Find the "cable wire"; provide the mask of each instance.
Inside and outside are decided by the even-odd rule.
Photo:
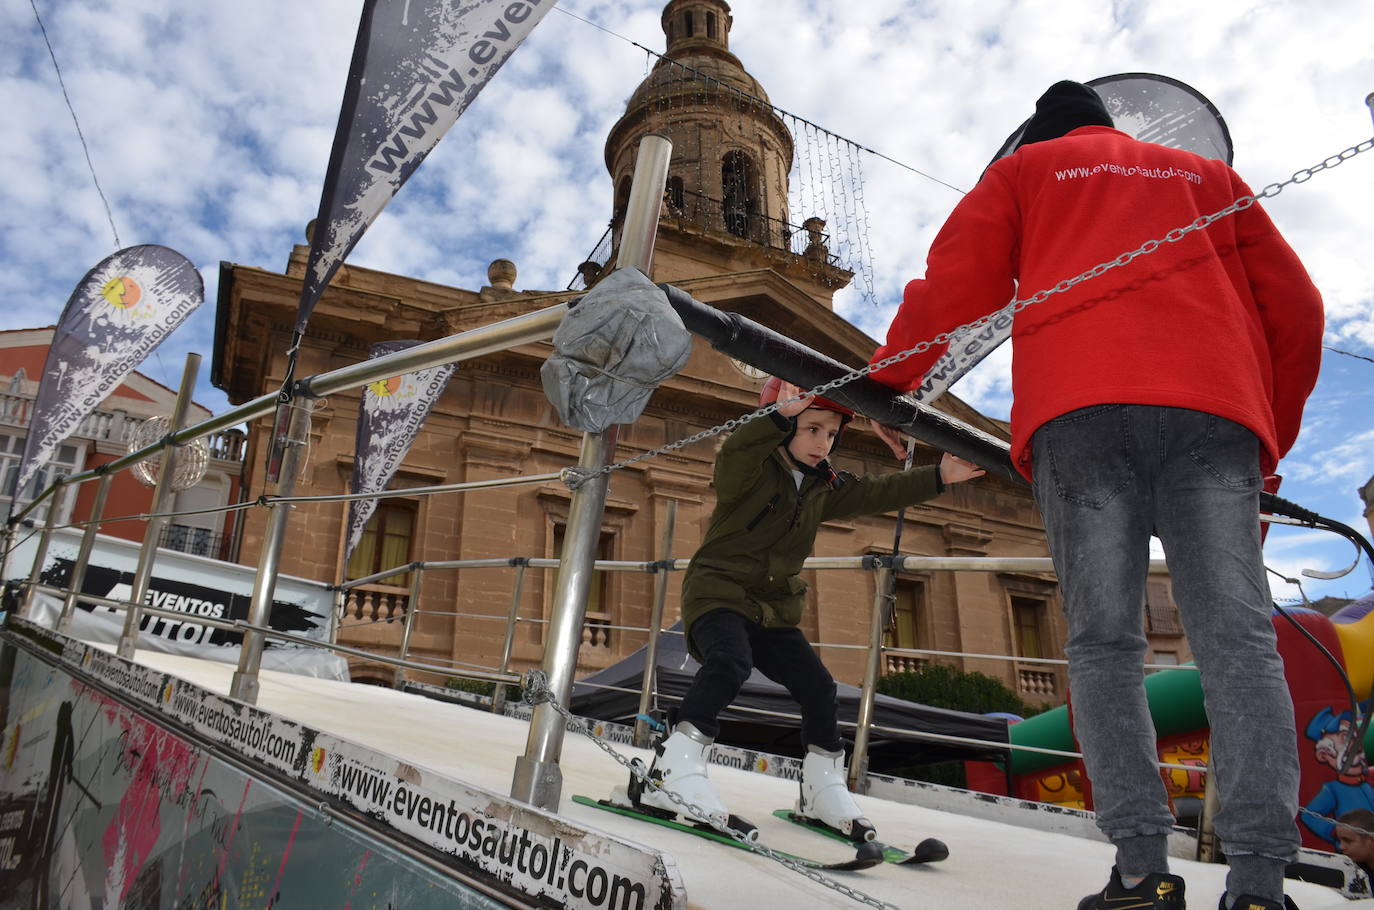
[[[639,49],[661,61],[680,68],[707,82],[717,85],[745,100],[763,106],[777,114],[789,117],[859,149],[964,195],[967,191],[944,180],[818,125],[807,119],[778,107],[763,99],[751,95],[708,74],[666,56],[591,20],[570,11],[562,6],[554,6],[555,10],[600,30]]]
[[[123,248],[110,205],[101,187],[93,165],[88,146],[72,103],[67,91],[58,62],[36,4],[36,0],[30,0],[34,14],[54,68],[64,100],[73,120],[94,185],[103,205],[112,230],[116,249]]]

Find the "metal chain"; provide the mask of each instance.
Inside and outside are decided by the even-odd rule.
[[[1319,820],[1331,823],[1339,827],[1348,829],[1362,836],[1369,837],[1374,837],[1374,832],[1353,824],[1341,821],[1337,818],[1320,813],[1303,806],[1299,806],[1298,810],[1299,814],[1304,815]]]
[[[1267,185],[1258,193],[1239,197],[1229,205],[1211,214],[1198,217],[1187,225],[1173,229],[1160,238],[1148,240],[1135,249],[1103,262],[1074,277],[1062,280],[1051,288],[1040,291],[1028,298],[1014,300],[1006,306],[947,332],[943,332],[912,347],[811,389],[806,394],[819,395],[951,341],[961,333],[977,331],[1004,313],[1015,314],[1028,307],[1129,263],[1141,256],[1155,252],[1167,243],[1176,243],[1190,234],[1226,217],[1251,207],[1261,199],[1277,197],[1286,186],[1304,183],[1322,171],[1330,169],[1364,152],[1374,149],[1374,138],[1370,138],[1330,156],[1310,167],[1298,170],[1285,180]],[[572,489],[598,477],[736,428],[770,413],[790,402],[775,402],[743,416],[625,460],[590,471],[584,468],[569,470],[565,483]]]
[[[522,678],[523,701],[529,705],[546,704],[572,724],[572,731],[586,735],[595,745],[628,770],[642,784],[663,794],[687,811],[691,817],[710,826],[714,830],[729,837],[750,851],[769,858],[815,882],[840,893],[854,901],[883,910],[900,910],[895,905],[887,903],[824,875],[820,872],[748,838],[746,834],[731,828],[705,809],[662,787],[650,777],[641,762],[627,758],[594,734],[582,720],[558,703],[548,685],[546,675],[540,670],[530,670]]]

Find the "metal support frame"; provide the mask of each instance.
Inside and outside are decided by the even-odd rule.
[[[513,640],[518,620],[518,613],[522,597],[525,573],[527,569],[527,561],[521,561],[516,566],[516,570],[507,618],[506,634],[499,669],[500,673],[508,673],[513,647]],[[493,692],[492,713],[503,715],[506,701],[506,690],[504,685],[498,685]]]
[[[290,515],[294,506],[287,503],[274,503],[270,509],[249,607],[249,625],[261,627],[268,626],[280,561]],[[284,436],[272,442],[282,450],[277,495],[290,496],[300,471],[308,441],[312,403],[308,400],[293,399],[286,407],[288,414]],[[243,635],[238,666],[231,679],[230,697],[255,705],[261,688],[258,677],[266,641],[263,633],[250,629]]]
[[[1214,820],[1219,807],[1219,795],[1216,782],[1216,776],[1209,765],[1204,785],[1203,807],[1198,822],[1197,849],[1197,861],[1215,863],[1224,861],[1220,843],[1214,827]]]
[[[142,617],[140,606],[145,600],[152,574],[158,542],[168,518],[152,517],[148,519],[131,588],[130,599],[135,606],[126,613],[124,626],[117,647],[117,653],[121,658],[133,660],[136,648]],[[186,355],[185,365],[170,421],[169,432],[175,433],[183,428],[191,403],[202,357],[192,351]],[[149,511],[155,517],[166,512],[173,493],[178,449],[172,444],[163,450],[163,458]]]
[[[68,489],[63,478],[57,478],[56,489],[52,497],[48,514],[41,533],[19,612],[20,616],[27,616],[40,578],[58,516],[68,496]],[[70,495],[74,496],[76,491],[72,490]]]
[[[565,705],[570,696],[609,479],[600,473],[573,492],[543,664],[552,697]],[[649,275],[672,144],[666,137],[651,133],[641,138],[621,238],[616,268],[635,268]],[[558,764],[565,731],[564,719],[547,703],[536,706],[531,719],[525,754],[517,758],[510,796],[546,809],[556,809],[561,798],[562,774]],[[603,433],[584,433],[578,466],[590,473],[598,471],[613,458],[619,428],[614,426]]]
[[[106,473],[98,483],[93,504],[82,537],[68,583],[68,590],[57,625],[57,631],[63,634],[69,634],[80,592],[82,591],[85,576],[100,524],[114,477],[113,473]]]
[[[894,571],[890,565],[881,565],[875,576],[876,589],[871,616],[869,641],[857,720],[854,745],[847,773],[847,783],[850,790],[862,793],[867,791],[868,749],[883,647],[883,638],[886,626],[889,600],[892,596]]]
[[[409,647],[419,609],[423,575],[423,564],[417,564],[412,570],[412,576],[406,613],[398,655],[401,660],[408,659]],[[406,682],[406,668],[402,665],[397,665],[393,677],[393,689],[403,689]]]
[[[669,500],[663,533],[658,555],[661,566],[656,574],[654,600],[650,617],[641,692],[634,728],[633,742],[637,747],[646,748],[650,745],[651,731],[646,719],[657,691],[656,659],[668,586],[668,572],[664,567],[671,556],[678,504],[676,500]]]

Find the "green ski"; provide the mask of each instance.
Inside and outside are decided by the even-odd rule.
[[[753,852],[751,846],[721,833],[705,825],[688,824],[646,813],[629,806],[622,805],[608,800],[598,800],[579,795],[573,795],[573,802],[676,830],[721,843],[735,848]],[[831,863],[827,863],[768,848],[774,853],[808,868],[826,871],[855,871],[870,868],[883,862],[884,858],[879,851],[866,844],[859,846],[854,860]],[[731,825],[741,831],[755,830],[753,826],[735,816],[731,816]]]
[[[947,846],[940,840],[933,838],[927,838],[918,843],[913,851],[908,851],[876,841],[867,842],[882,851],[884,861],[893,864],[924,864],[942,861],[948,857],[949,853]],[[771,813],[775,816],[827,837],[847,843],[853,843],[844,834],[822,823],[796,815],[793,810],[779,809]]]

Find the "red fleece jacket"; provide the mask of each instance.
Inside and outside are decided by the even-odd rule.
[[[1231,419],[1250,428],[1262,440],[1262,466],[1268,474],[1296,440],[1304,404],[1319,372],[1323,313],[1320,295],[1296,256],[1258,204],[1020,311],[1013,322],[1012,460],[1028,479],[1031,475],[1030,437],[1045,422],[1080,407],[1108,403],[1165,405],[1198,410]],[[1134,139],[1114,129],[1089,125],[1056,140],[1034,143],[995,163],[952,213],[929,250],[926,277],[911,281],[875,362],[1005,306],[1014,296],[1024,299],[1253,193],[1226,163]],[[875,373],[875,378],[903,391],[915,388],[946,347],[941,346]]]

